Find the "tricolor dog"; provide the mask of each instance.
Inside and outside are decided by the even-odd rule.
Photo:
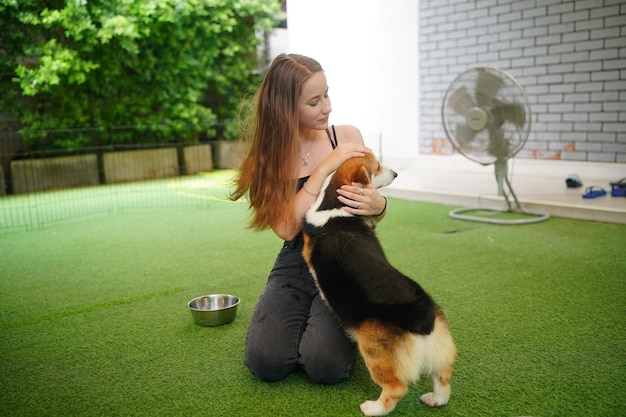
[[[373,219],[348,213],[338,199],[336,190],[345,184],[350,185],[354,182],[382,187],[390,184],[398,174],[384,167],[370,154],[348,160],[326,179],[318,198],[306,213],[303,227],[305,244],[303,254],[323,298],[335,313],[349,335],[356,341],[373,380],[383,388],[377,401],[366,401],[359,406],[366,416],[378,416],[390,413],[407,392],[409,383],[417,382],[421,374],[430,374],[433,380],[434,391],[421,396],[421,401],[432,407],[442,406],[448,402],[451,390],[449,382],[456,350],[448,325],[439,307],[420,285],[400,272],[389,263],[375,234]]]

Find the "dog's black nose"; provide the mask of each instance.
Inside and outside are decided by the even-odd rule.
[[[398,176],[398,173],[392,170],[393,175],[394,179]]]

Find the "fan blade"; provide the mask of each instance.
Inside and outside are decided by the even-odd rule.
[[[474,100],[469,94],[465,87],[461,87],[456,90],[448,100],[448,105],[457,113],[461,115],[466,115],[469,110],[475,106]]]
[[[526,120],[526,115],[525,111],[524,106],[518,103],[502,103],[502,111],[503,119],[512,123],[516,126],[520,127],[524,125]]]
[[[490,124],[488,127],[489,138],[489,142],[487,150],[489,154],[499,159],[502,158],[508,158],[509,156],[510,149],[508,141],[505,139],[501,129]]]
[[[456,137],[458,141],[460,148],[464,150],[468,149],[470,143],[474,138],[477,132],[476,132],[464,124],[458,124],[456,130]]]
[[[492,101],[501,87],[504,85],[504,81],[499,77],[491,73],[484,69],[480,69],[476,82],[476,88],[475,95],[479,106],[490,106]]]
[[[517,127],[523,126],[525,122],[526,116],[524,108],[520,103],[504,103],[496,100],[495,105],[492,107],[491,112],[493,116],[493,122],[496,127],[499,127],[503,125],[506,120],[512,123]]]

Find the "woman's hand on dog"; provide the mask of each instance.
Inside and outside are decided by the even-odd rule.
[[[382,214],[386,206],[385,198],[370,184],[351,183],[353,185],[343,185],[337,192],[339,201],[345,205],[344,210],[354,215],[369,216],[378,216]]]
[[[361,157],[368,153],[372,153],[371,149],[363,145],[355,143],[341,143],[326,157],[322,163],[325,176],[330,174],[339,168],[346,160],[355,157]]]

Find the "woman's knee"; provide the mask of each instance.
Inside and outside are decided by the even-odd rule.
[[[335,316],[318,295],[313,302],[308,326],[302,337],[299,348],[300,362],[308,374],[314,381],[325,384],[333,384],[341,382],[350,377],[354,369],[358,355],[356,344],[349,338]]]
[[[317,383],[330,385],[342,382],[349,378],[352,374],[356,365],[357,355],[356,349],[348,349],[343,352],[340,352],[320,346],[318,349],[301,352],[300,363],[311,379]]]
[[[317,357],[302,358],[301,364],[304,369],[312,380],[318,383],[328,385],[336,384],[344,381],[352,375],[356,362],[356,357],[344,358],[330,357],[333,355],[322,355]]]
[[[294,370],[297,366],[297,361],[294,359],[289,359],[287,355],[270,348],[259,348],[248,344],[246,347],[244,363],[256,377],[263,381],[270,382],[281,380]]]
[[[245,362],[245,364],[250,370],[254,376],[263,381],[270,382],[279,381],[288,375],[291,371],[287,370],[286,367],[281,365],[262,360],[258,360],[255,358],[248,358]]]

